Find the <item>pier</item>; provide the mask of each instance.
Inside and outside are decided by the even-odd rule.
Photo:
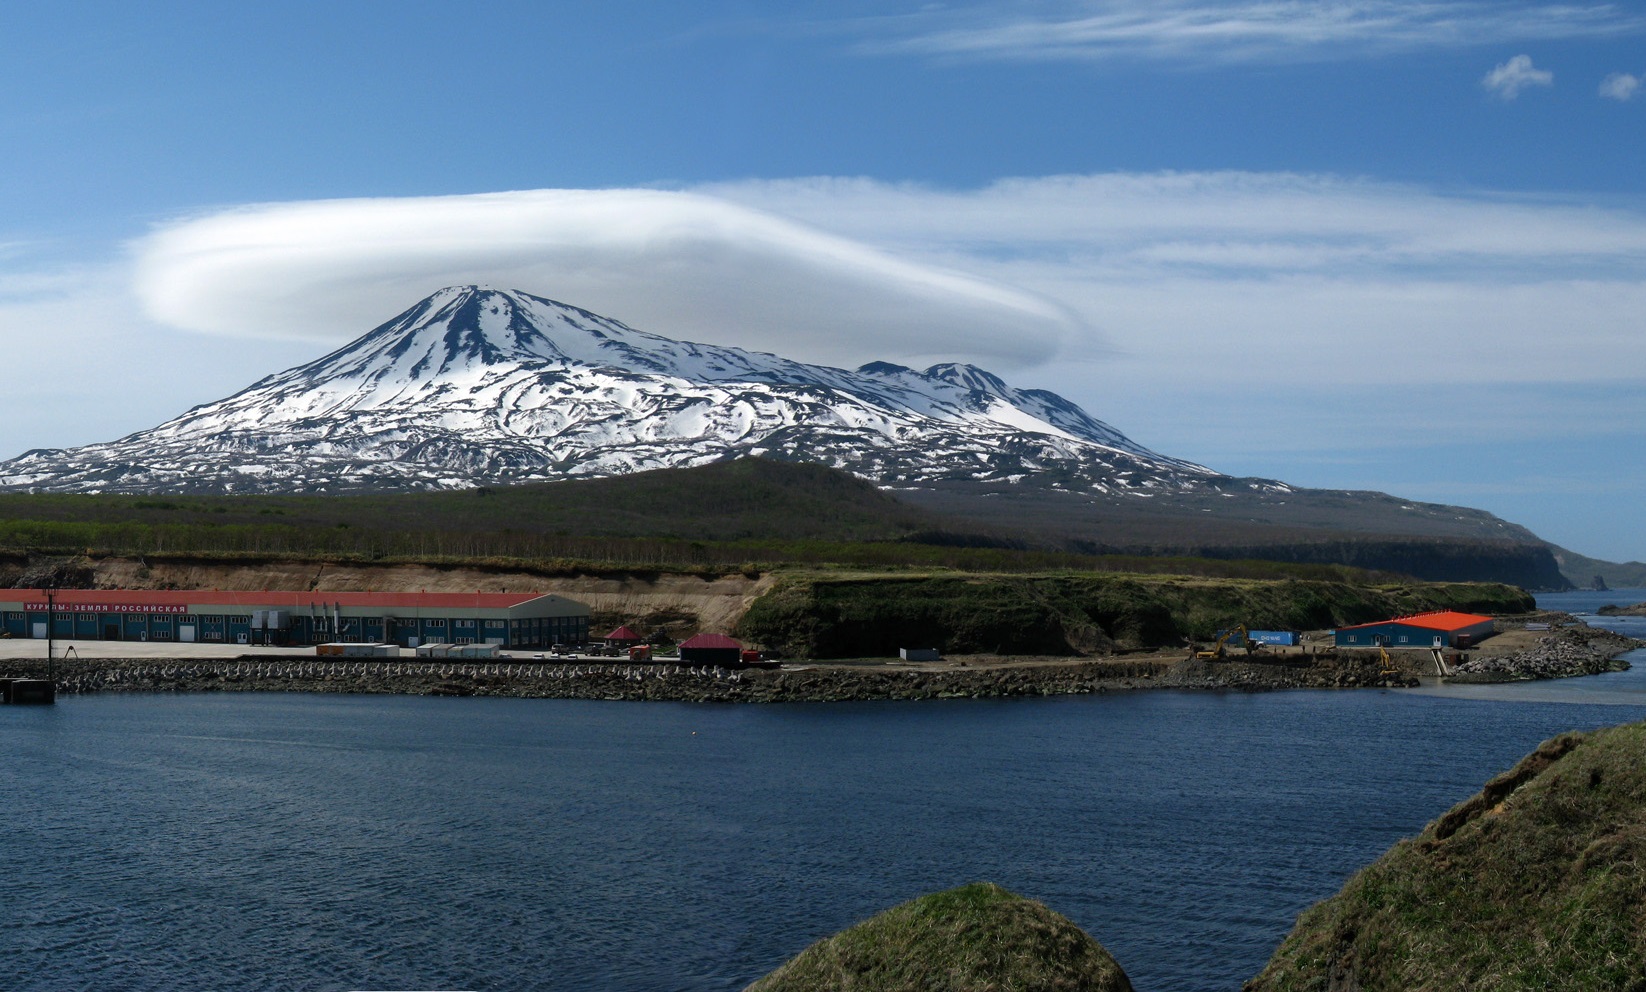
[[[0,703],[15,705],[35,705],[56,703],[56,682],[51,679],[21,678],[0,678]]]

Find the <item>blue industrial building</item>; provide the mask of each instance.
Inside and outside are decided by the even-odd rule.
[[[536,593],[427,593],[227,591],[0,590],[0,631],[11,637],[204,643],[296,645],[327,643],[391,643],[410,648],[427,643],[488,644],[524,648],[585,644],[588,640],[589,606],[563,597]]]
[[[1491,617],[1447,611],[1437,611],[1337,629],[1334,633],[1334,645],[1342,647],[1429,648],[1465,648],[1482,640],[1494,633],[1495,625]]]

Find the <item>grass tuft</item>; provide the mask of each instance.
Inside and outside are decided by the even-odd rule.
[[[747,992],[820,992],[846,989],[861,992],[1131,992],[1130,982],[1109,953],[1070,921],[1037,902],[1027,900],[991,883],[976,883],[911,900],[812,946],[777,970],[749,986]]]
[[[1473,797],[1430,824],[1418,838],[1400,844],[1349,881],[1338,895],[1306,911],[1262,973],[1245,985],[1248,992],[1345,989],[1417,992],[1584,990],[1646,992],[1646,724],[1633,724],[1589,734],[1567,734],[1547,742]]]

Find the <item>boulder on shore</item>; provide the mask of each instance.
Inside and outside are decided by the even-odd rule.
[[[1075,924],[1040,903],[1019,897],[991,883],[975,883],[905,902],[810,947],[772,973],[750,985],[745,992],[824,992],[830,990],[869,992],[1132,992],[1129,980],[1108,952]]]
[[[1263,971],[1245,985],[1246,991],[1438,992],[1579,989],[1646,992],[1646,761],[1646,724],[1632,724],[1586,734],[1570,733],[1547,741],[1508,772],[1355,875],[1336,896],[1306,911]]]

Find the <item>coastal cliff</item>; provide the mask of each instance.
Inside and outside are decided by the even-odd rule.
[[[900,647],[935,647],[952,654],[1074,655],[1182,645],[1184,638],[1211,639],[1222,629],[1241,622],[1251,629],[1311,630],[1329,628],[1429,610],[1447,609],[1502,615],[1534,610],[1534,598],[1517,587],[1484,583],[1415,583],[1372,585],[1332,581],[1212,579],[1186,577],[1065,573],[1053,575],[794,576],[782,578],[748,607],[734,633],[793,658],[895,657]]]

